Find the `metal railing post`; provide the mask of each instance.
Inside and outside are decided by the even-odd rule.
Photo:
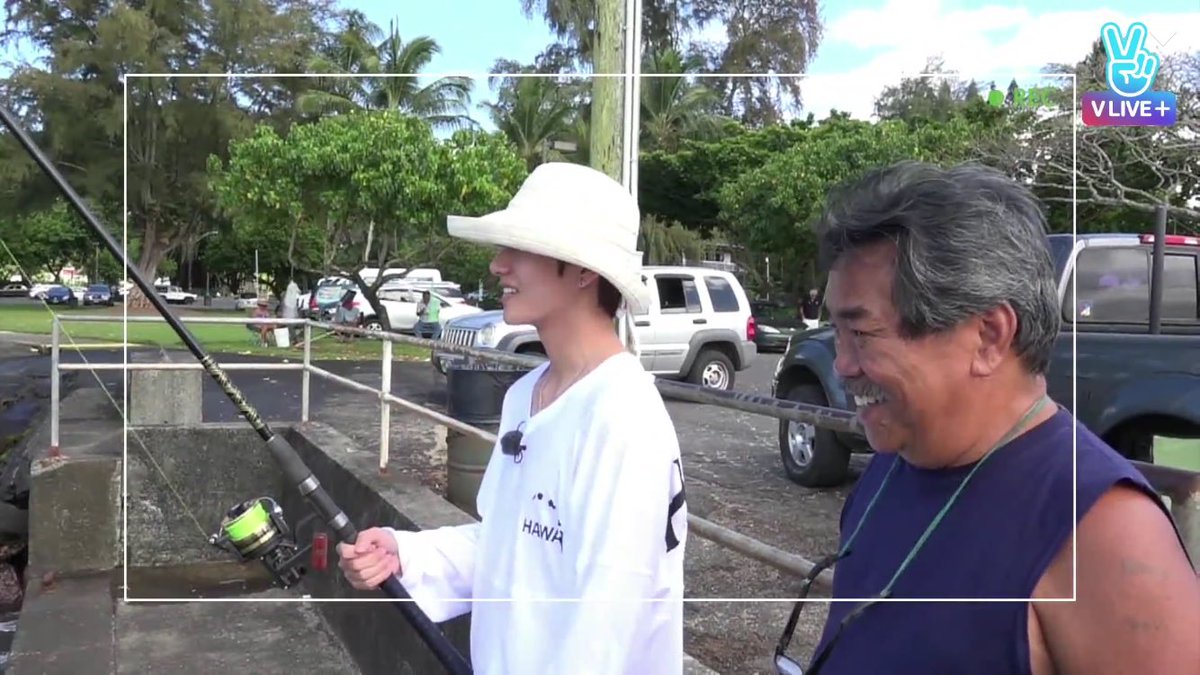
[[[310,403],[311,348],[312,332],[312,327],[311,322],[306,321],[303,328],[303,356],[301,418],[302,423],[309,421]]]
[[[390,338],[385,335],[382,341],[383,342],[381,384],[379,396],[380,400],[380,450],[379,467],[380,473],[386,473],[389,460],[390,418],[391,404],[386,397],[391,391],[393,344]]]
[[[55,313],[52,317],[51,366],[51,423],[49,456],[56,456],[60,455],[60,439],[59,435],[60,419],[60,371],[59,367],[60,355],[60,335],[61,327],[57,316]]]

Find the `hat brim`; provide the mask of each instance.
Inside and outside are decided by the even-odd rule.
[[[447,216],[448,235],[480,244],[511,248],[552,258],[595,271],[615,286],[627,303],[632,314],[648,313],[650,295],[641,273],[641,252],[631,257],[629,252],[615,245],[604,242],[589,244],[587,251],[580,251],[578,241],[572,240],[552,223],[532,228],[526,218],[518,218],[503,210],[482,217]]]

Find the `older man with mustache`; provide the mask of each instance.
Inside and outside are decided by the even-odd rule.
[[[858,413],[875,454],[843,508],[833,598],[825,630],[806,672],[779,651],[780,672],[925,674],[1200,673],[1200,584],[1167,510],[1137,469],[1048,398],[1044,375],[1060,325],[1056,280],[1039,203],[1025,187],[990,169],[969,164],[946,169],[908,161],[872,173],[833,194],[816,230],[828,277],[825,301],[836,333],[836,369],[858,401]],[[889,600],[972,598],[975,602],[879,602]],[[1078,434],[1076,491],[1073,437]]]

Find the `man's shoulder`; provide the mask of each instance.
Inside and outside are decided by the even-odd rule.
[[[598,378],[588,392],[589,404],[597,410],[601,410],[607,413],[620,413],[637,416],[665,414],[665,404],[655,382],[655,377],[644,369],[637,357],[627,352],[613,357],[613,362],[597,374]]]

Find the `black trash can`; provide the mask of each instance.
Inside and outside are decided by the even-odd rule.
[[[447,414],[456,420],[498,435],[499,426],[505,394],[514,383],[530,371],[527,367],[520,369],[507,367],[474,365],[452,367],[447,370]],[[451,429],[447,429],[447,488],[449,501],[476,517],[476,498],[483,474],[495,446],[479,438]]]

